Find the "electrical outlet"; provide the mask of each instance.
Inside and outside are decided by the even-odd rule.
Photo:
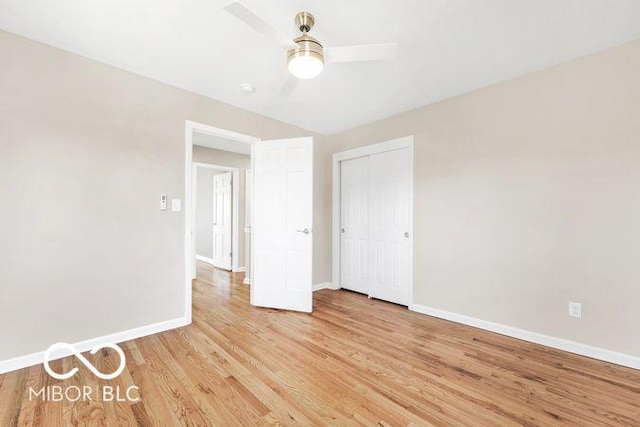
[[[581,312],[582,310],[581,303],[573,302],[569,302],[569,316],[577,318],[581,318]]]

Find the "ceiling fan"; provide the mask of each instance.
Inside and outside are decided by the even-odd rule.
[[[395,57],[397,49],[397,43],[392,43],[357,45],[338,47],[325,47],[320,41],[308,35],[315,23],[315,17],[309,12],[299,12],[295,17],[296,24],[302,34],[293,40],[265,21],[238,1],[234,1],[222,7],[223,9],[259,33],[287,50],[287,62],[290,75],[297,77],[297,79],[288,78],[282,88],[278,97],[283,98],[290,95],[299,79],[310,79],[315,77],[323,71],[325,63],[352,62],[364,61],[387,60]]]

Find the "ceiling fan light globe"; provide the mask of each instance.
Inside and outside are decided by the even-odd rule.
[[[323,71],[324,63],[322,59],[314,55],[302,52],[298,55],[294,55],[289,58],[288,65],[289,72],[300,79],[310,79],[316,77]]]
[[[322,44],[317,40],[305,34],[293,40],[297,45],[296,49],[289,50],[288,55],[288,68],[291,74],[300,79],[310,79],[316,77],[322,72],[324,65],[324,54]]]

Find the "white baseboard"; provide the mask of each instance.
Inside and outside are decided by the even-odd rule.
[[[459,323],[530,342],[611,363],[636,369],[640,369],[640,357],[637,357],[600,348],[560,338],[550,336],[517,328],[446,311],[416,304],[412,304],[409,309],[416,312],[443,319]]]
[[[244,272],[246,271],[245,267],[238,267],[233,269],[232,268],[232,272],[237,273]]]
[[[336,290],[337,290],[340,288],[335,286],[331,283],[327,282],[324,283],[320,283],[320,284],[313,285],[313,292],[325,289]]]
[[[185,326],[191,323],[188,319],[183,317],[140,327],[129,330],[116,333],[71,344],[80,352],[85,352],[90,350],[97,345],[105,343],[111,343],[116,344],[150,335]],[[45,351],[35,353],[10,359],[4,361],[0,361],[0,374],[1,374],[36,365],[42,364],[44,360],[44,355]],[[55,360],[69,356],[73,353],[68,351],[62,351],[54,354],[50,360]]]
[[[244,284],[250,285],[251,281],[250,278],[246,277],[245,277],[243,281]]]
[[[196,259],[203,262],[213,265],[214,263],[213,259],[199,255],[196,255]]]

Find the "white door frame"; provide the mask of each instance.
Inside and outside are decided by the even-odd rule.
[[[185,318],[189,324],[192,320],[192,281],[195,276],[193,245],[193,219],[194,179],[193,174],[194,170],[193,165],[193,135],[194,131],[224,138],[242,144],[248,144],[252,145],[260,140],[259,138],[187,120],[185,124],[185,228],[184,250],[185,282]],[[251,163],[251,170],[253,170],[253,157]]]
[[[410,162],[409,167],[409,247],[410,251],[409,262],[409,277],[410,295],[409,306],[413,305],[414,275],[413,271],[414,259],[414,235],[413,224],[414,198],[413,194],[414,182],[413,164],[414,160],[414,137],[411,135],[397,139],[360,147],[333,154],[332,170],[333,174],[332,186],[332,280],[334,288],[340,288],[341,254],[340,248],[341,188],[341,162],[345,160],[387,152],[400,149],[407,148]]]
[[[239,217],[240,199],[239,195],[240,191],[240,168],[221,166],[212,164],[197,162],[193,162],[193,194],[196,194],[197,186],[197,169],[202,168],[215,169],[227,171],[232,173],[232,250],[232,272],[239,272],[244,271],[244,266],[239,266],[239,253],[240,231]],[[195,223],[197,208],[197,197],[193,197],[192,225]],[[196,253],[196,258],[203,261],[212,264],[211,260],[199,258]],[[194,250],[195,252],[195,239],[193,239]]]

